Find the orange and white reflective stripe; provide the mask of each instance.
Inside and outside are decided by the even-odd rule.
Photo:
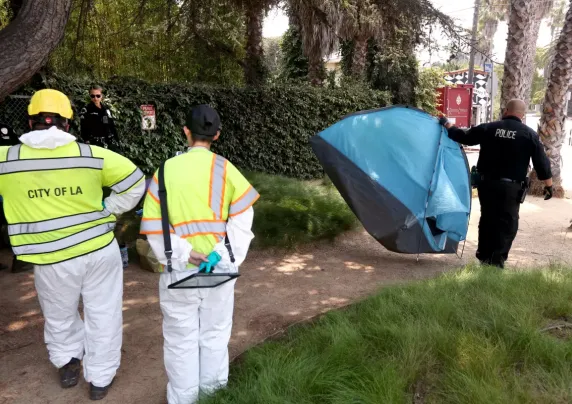
[[[226,235],[226,222],[222,221],[214,220],[198,220],[176,224],[173,226],[177,235],[182,238],[186,238],[193,237],[201,235],[217,235],[222,236]]]
[[[213,212],[213,219],[222,219],[226,184],[227,166],[227,160],[215,154],[214,153],[211,172],[210,184],[209,199],[210,207]]]
[[[140,234],[154,235],[159,234],[163,234],[162,222],[161,219],[153,218],[143,218],[141,222]],[[170,233],[175,233],[175,232],[172,226],[170,226]]]
[[[155,202],[160,203],[159,197],[158,186],[158,181],[155,176],[153,176],[152,181],[151,180],[148,188],[147,193]]]
[[[258,200],[260,196],[256,190],[251,186],[250,186],[243,195],[241,195],[235,202],[231,203],[229,211],[229,216],[235,216],[241,214],[247,210]]]

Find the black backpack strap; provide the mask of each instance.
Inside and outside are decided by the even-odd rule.
[[[172,248],[170,234],[170,224],[168,211],[167,196],[167,192],[165,182],[165,162],[163,162],[160,167],[158,173],[158,193],[160,203],[162,227],[164,243],[165,252],[164,252],[167,259],[167,268],[168,272],[172,272],[172,263],[171,258],[173,253]]]
[[[225,244],[224,244],[228,251],[230,260],[233,265],[235,263],[235,259],[230,242],[227,234],[225,237]]]

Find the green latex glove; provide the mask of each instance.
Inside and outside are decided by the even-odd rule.
[[[102,201],[102,205],[103,209],[106,209],[106,206],[104,201]]]
[[[208,262],[202,262],[199,267],[199,272],[210,273],[214,270],[215,266],[220,262],[221,258],[221,256],[217,253],[213,251],[207,257]]]

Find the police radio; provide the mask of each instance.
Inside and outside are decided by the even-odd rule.
[[[470,172],[471,184],[472,188],[477,188],[480,184],[482,180],[482,176],[481,175],[478,171],[476,166],[473,166],[471,169],[471,174]]]

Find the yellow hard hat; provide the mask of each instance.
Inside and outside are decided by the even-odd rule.
[[[64,118],[69,119],[73,118],[73,113],[69,99],[66,95],[59,91],[51,89],[44,89],[36,92],[32,97],[28,109],[28,114],[31,116],[37,115],[41,113],[50,113],[57,114]]]

